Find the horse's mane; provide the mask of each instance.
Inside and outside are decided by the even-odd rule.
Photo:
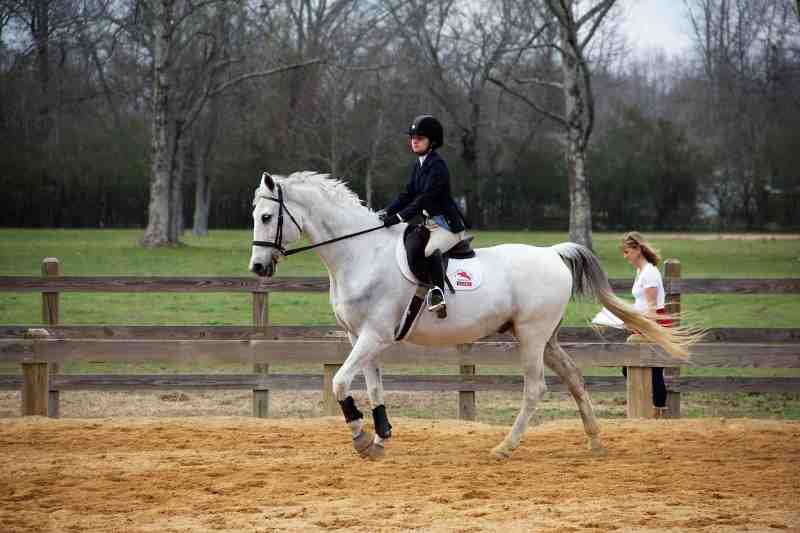
[[[344,181],[336,178],[331,178],[329,174],[312,171],[299,171],[291,174],[285,177],[277,176],[273,176],[279,184],[289,187],[296,184],[305,184],[310,185],[320,191],[332,200],[340,204],[343,203],[350,207],[357,207],[368,212],[372,212],[369,208],[364,205],[358,195],[350,189]],[[256,192],[256,196],[263,195],[268,196],[272,193],[261,187]]]

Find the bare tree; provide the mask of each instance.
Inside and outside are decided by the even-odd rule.
[[[193,146],[193,152],[195,183],[195,196],[192,232],[195,236],[208,236],[210,208],[212,193],[212,183],[209,170],[213,147],[219,132],[222,107],[221,97],[211,97],[206,118]]]
[[[181,211],[182,172],[180,167],[186,149],[192,142],[192,127],[209,99],[244,81],[271,76],[278,73],[320,63],[322,59],[314,58],[293,64],[252,71],[223,78],[222,74],[230,71],[232,66],[245,62],[239,57],[229,57],[218,32],[209,27],[208,9],[224,15],[225,10],[220,8],[229,0],[211,0],[196,4],[186,0],[158,0],[149,5],[154,14],[152,154],[150,200],[147,227],[141,244],[148,247],[170,245],[178,242]],[[199,46],[201,51],[195,64],[189,54]]]
[[[480,195],[481,182],[495,174],[494,162],[498,145],[485,109],[495,95],[489,90],[491,73],[507,55],[526,49],[535,38],[517,31],[508,21],[514,17],[515,2],[504,0],[498,4],[487,4],[441,0],[428,1],[414,0],[386,0],[385,4],[406,44],[414,63],[411,67],[419,84],[426,89],[456,128],[456,133],[447,135],[448,139],[458,136],[461,160],[469,171],[469,181],[460,176],[454,178],[456,189],[465,192],[469,216],[473,223],[481,224]]]
[[[577,0],[545,0],[545,6],[559,28],[559,42],[549,44],[558,51],[562,67],[561,80],[533,78],[515,81],[553,88],[563,91],[564,111],[560,113],[547,109],[534,99],[503,81],[497,79],[493,81],[563,127],[565,136],[565,155],[570,201],[569,239],[592,248],[591,200],[589,178],[586,173],[586,160],[589,141],[594,127],[595,113],[594,96],[592,90],[592,75],[588,58],[588,48],[603,22],[617,0],[601,0],[588,7],[581,14],[577,14]]]
[[[706,179],[706,188],[712,192],[721,190],[720,180],[730,180],[724,187],[726,200],[735,199],[734,205],[716,209],[721,224],[728,224],[735,218],[743,220],[749,229],[763,225],[768,213],[768,180],[779,171],[774,160],[772,145],[786,128],[787,104],[796,92],[797,78],[788,62],[792,29],[796,25],[790,12],[795,8],[784,0],[686,0],[688,11],[694,30],[694,41],[702,59],[704,91],[696,95],[696,113],[701,119],[701,140],[715,156],[716,171]]]
[[[366,0],[267,0],[260,4],[261,31],[266,41],[273,45],[287,63],[303,61],[307,58],[324,57],[331,62],[340,62],[343,57],[351,56],[362,43],[358,42],[371,30],[368,19],[375,17]],[[331,122],[331,112],[339,119],[340,115],[335,109],[339,103],[323,97],[322,93],[326,90],[343,95],[350,80],[340,72],[334,73],[317,69],[302,69],[289,72],[285,78],[286,89],[281,93],[286,99],[282,132],[278,132],[288,153],[302,157],[329,162],[331,155],[336,153],[336,147],[331,145],[330,139],[317,138],[317,146],[309,150],[308,144],[303,142],[304,135],[317,136],[321,134],[318,127],[318,121]],[[323,87],[326,75],[333,84]],[[323,150],[326,154],[320,157]]]
[[[386,120],[388,103],[386,94],[381,79],[381,73],[377,72],[375,78],[375,84],[371,95],[374,107],[374,111],[373,120],[374,128],[369,136],[368,149],[366,156],[367,161],[365,179],[365,199],[367,206],[373,207],[373,190],[374,176],[380,154],[381,147],[386,141]]]
[[[7,0],[0,9],[0,30],[10,21],[15,21],[28,31],[31,45],[23,54],[33,53],[34,58],[36,82],[38,86],[37,103],[37,114],[33,130],[34,143],[44,144],[50,136],[54,123],[54,109],[58,104],[54,90],[52,76],[54,63],[64,66],[69,48],[77,30],[98,15],[106,7],[101,3],[88,2],[81,4],[72,0]],[[60,56],[57,63],[54,59],[56,53]]]

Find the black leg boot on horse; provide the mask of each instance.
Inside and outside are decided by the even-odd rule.
[[[428,311],[436,312],[438,318],[443,319],[447,317],[446,301],[444,295],[445,282],[444,277],[445,275],[441,251],[437,248],[428,258],[431,277],[431,284],[435,286],[428,291]]]

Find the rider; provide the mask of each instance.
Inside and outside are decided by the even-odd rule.
[[[438,316],[446,317],[446,303],[444,297],[444,271],[441,256],[463,239],[465,228],[469,226],[452,198],[449,171],[446,163],[435,149],[443,145],[443,128],[439,120],[430,115],[422,115],[415,118],[408,131],[411,149],[418,157],[405,188],[385,210],[382,218],[386,227],[402,222],[408,222],[419,214],[424,217],[423,225],[429,235],[426,245],[423,232],[412,232],[406,242],[410,257],[429,257],[432,287],[428,293],[429,311],[439,311]]]

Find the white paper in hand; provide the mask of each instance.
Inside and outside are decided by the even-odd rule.
[[[617,328],[621,329],[625,328],[624,322],[619,318],[604,307],[592,320],[592,324]]]

